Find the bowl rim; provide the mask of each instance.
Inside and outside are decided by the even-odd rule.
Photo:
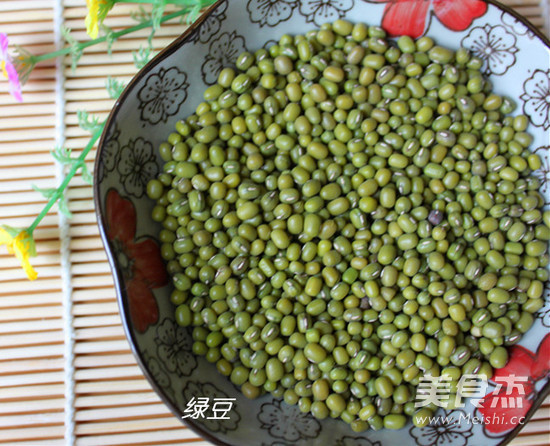
[[[134,88],[154,67],[177,51],[210,16],[221,4],[230,0],[216,0],[183,33],[170,43],[134,75],[115,102],[105,122],[105,126],[97,146],[93,175],[93,196],[96,219],[101,238],[110,268],[112,272],[121,321],[132,352],[143,374],[160,399],[182,423],[204,439],[218,446],[233,446],[216,437],[189,418],[181,418],[179,409],[170,401],[151,374],[146,365],[146,360],[138,349],[135,335],[131,327],[131,321],[128,307],[124,304],[122,275],[110,246],[106,231],[106,223],[101,209],[98,172],[99,172],[99,161],[104,150],[107,137],[107,131],[116,120],[122,104]],[[550,394],[550,378],[543,388],[539,391],[526,415],[523,424],[519,424],[505,436],[497,446],[504,446],[510,443],[526,425],[542,404],[543,400]],[[481,0],[486,4],[494,6],[512,16],[543,42],[550,51],[550,39],[526,18],[510,7],[496,0]]]
[[[100,235],[112,273],[118,306],[124,331],[132,352],[142,372],[157,395],[177,419],[201,437],[219,446],[231,446],[214,436],[200,425],[192,420],[181,418],[180,411],[165,394],[152,375],[146,365],[146,361],[142,353],[138,348],[135,334],[131,328],[131,319],[128,306],[124,304],[123,289],[124,289],[122,275],[119,269],[113,252],[109,245],[109,241],[106,230],[106,223],[101,209],[98,172],[99,172],[99,161],[105,146],[107,131],[116,119],[121,106],[135,86],[154,67],[177,51],[225,0],[218,0],[210,7],[178,37],[145,65],[138,72],[130,81],[121,94],[116,100],[107,119],[100,139],[98,143],[93,175],[93,191],[95,212]]]

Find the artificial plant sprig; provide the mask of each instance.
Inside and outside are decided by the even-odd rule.
[[[85,163],[85,159],[103,132],[106,121],[100,123],[96,117],[92,117],[83,112],[78,115],[81,123],[91,134],[91,139],[78,157],[72,157],[70,149],[59,147],[50,153],[60,164],[71,166],[59,187],[42,189],[33,185],[33,189],[43,194],[48,200],[46,205],[28,228],[16,228],[6,225],[0,225],[0,245],[6,245],[10,254],[14,254],[20,261],[22,267],[30,280],[35,280],[37,275],[28,258],[36,256],[35,241],[33,235],[34,231],[53,206],[58,203],[60,212],[70,219],[71,215],[65,193],[70,182],[80,169],[84,181],[92,185],[92,177]],[[112,99],[118,99],[124,87],[121,82],[113,78],[109,77],[106,84],[107,91]]]
[[[9,87],[11,93],[17,101],[22,102],[21,86],[25,84],[31,72],[38,63],[70,54],[72,58],[72,65],[73,71],[85,49],[104,42],[108,43],[109,51],[114,41],[125,35],[151,27],[152,32],[148,39],[148,49],[153,35],[160,25],[175,18],[187,16],[189,22],[195,20],[202,8],[213,4],[217,0],[86,0],[89,9],[86,20],[87,30],[92,40],[84,42],[77,41],[70,33],[69,28],[61,30],[68,44],[67,46],[59,50],[39,55],[35,55],[20,46],[15,46],[15,57],[11,57],[8,53],[8,36],[4,33],[0,33],[0,73],[9,80]],[[97,37],[99,28],[103,25],[103,21],[108,13],[116,3],[126,3],[149,4],[153,5],[153,11],[146,17],[143,13],[136,15],[142,18],[137,25],[115,32],[105,27],[108,31],[103,37]],[[159,15],[159,11],[163,12],[167,4],[178,5],[181,9],[172,13],[164,15]],[[143,58],[151,52],[150,48],[149,51],[142,50],[135,60],[142,62]]]
[[[0,71],[8,80],[9,86],[9,90],[12,95],[18,102],[22,102],[21,83],[17,69],[17,67],[8,52],[9,39],[5,33],[0,33]]]
[[[149,4],[153,6],[151,15],[153,19],[153,30],[157,30],[160,25],[165,9],[167,5],[172,5],[181,7],[191,14],[192,18],[196,16],[201,9],[209,4],[215,3],[214,1],[194,0],[86,0],[88,8],[88,13],[85,20],[88,34],[94,39],[97,37],[100,27],[109,12],[116,3]]]
[[[34,280],[38,277],[36,272],[30,263],[29,258],[36,256],[36,251],[35,242],[31,232],[27,229],[20,228],[16,228],[6,225],[0,225],[0,245],[6,245],[9,253],[14,254],[19,261],[29,280]]]
[[[90,140],[78,158],[71,159],[68,163],[72,166],[59,187],[53,189],[54,192],[49,195],[51,195],[48,202],[44,208],[29,227],[28,231],[31,235],[40,222],[47,214],[57,201],[64,197],[64,193],[72,179],[78,171],[80,169],[85,168],[85,160],[88,154],[95,144],[100,138],[104,128],[105,122],[100,123],[102,124],[98,124]]]
[[[80,169],[84,171],[86,157],[102,134],[105,123],[105,121],[97,126],[90,140],[78,158],[69,158],[71,167],[60,186],[56,188],[39,190],[49,199],[46,205],[28,228],[16,228],[5,225],[0,225],[0,245],[6,245],[9,253],[14,254],[20,262],[22,267],[30,280],[34,280],[38,275],[30,263],[29,258],[36,256],[35,242],[33,235],[34,231],[53,206],[58,202],[62,213],[70,215],[70,213],[64,193],[72,179],[78,171]]]
[[[122,93],[125,87],[125,84],[117,79],[110,76],[108,76],[106,83],[106,89],[110,98],[113,99],[118,99],[118,98]]]
[[[100,26],[105,18],[116,2],[115,0],[86,0],[87,5],[88,9],[88,13],[85,19],[86,26],[88,35],[93,39],[97,38]]]
[[[134,56],[138,69],[149,59],[152,49],[152,37],[161,24],[179,17],[187,16],[188,22],[195,20],[201,9],[214,3],[216,0],[86,0],[88,11],[86,19],[86,29],[92,40],[80,42],[73,37],[68,29],[61,30],[67,44],[63,49],[35,56],[23,48],[16,46],[15,58],[8,54],[8,39],[6,34],[0,32],[0,71],[9,81],[10,92],[17,101],[22,102],[21,88],[36,65],[44,61],[70,55],[72,59],[73,70],[77,68],[77,62],[88,47],[107,42],[109,55],[112,44],[122,36],[148,28],[152,30],[145,49],[141,48]],[[51,152],[58,163],[69,166],[69,170],[59,187],[42,189],[32,186],[47,198],[47,203],[28,228],[16,228],[6,225],[0,225],[0,245],[6,245],[9,253],[14,254],[20,262],[22,267],[30,280],[35,280],[38,275],[28,260],[36,254],[35,241],[33,236],[34,230],[57,202],[60,212],[67,216],[71,216],[65,195],[65,191],[75,174],[80,170],[84,180],[90,183],[92,178],[85,164],[85,159],[100,137],[104,129],[105,123],[81,110],[78,115],[80,126],[91,133],[91,138],[79,157],[72,158],[70,150],[61,147]],[[140,13],[131,17],[139,17],[138,24],[119,31],[114,31],[103,24],[104,19],[116,3],[152,4],[152,11],[148,14],[140,5]],[[123,83],[108,76],[106,86],[110,98],[117,98],[124,89]],[[182,8],[169,14],[164,14],[166,6],[170,4]],[[104,32],[104,36],[98,37],[100,29]]]
[[[134,32],[154,26],[153,25],[153,18],[143,22],[128,28],[113,33],[109,36],[104,36],[85,42],[79,42],[70,37],[69,40],[69,45],[59,50],[53,52],[40,55],[33,55],[27,52],[23,53],[19,52],[20,57],[15,60],[16,67],[23,66],[26,71],[33,69],[36,64],[50,59],[64,56],[70,54],[73,59],[73,68],[76,68],[76,63],[86,48],[105,42],[109,40],[114,41],[121,37]],[[164,23],[173,19],[190,13],[192,9],[183,9],[166,15],[160,19],[160,23]],[[214,0],[203,1],[204,6],[214,3]],[[66,30],[63,34],[69,35]]]

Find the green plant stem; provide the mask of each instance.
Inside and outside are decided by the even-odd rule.
[[[115,40],[125,35],[153,26],[153,20],[149,20],[147,21],[126,29],[113,33],[109,36],[103,36],[96,39],[84,42],[78,44],[78,49],[81,51],[89,47],[106,41],[109,39]],[[30,55],[30,62],[34,64],[64,55],[70,54],[73,49],[69,46],[53,52],[35,56],[36,55]],[[187,8],[164,16],[160,19],[160,23],[163,23],[191,12],[189,8]]]
[[[105,125],[105,121],[97,127],[90,140],[64,179],[61,185],[57,188],[55,193],[50,199],[44,208],[37,216],[27,230],[31,235],[41,221],[60,198],[74,176],[83,163],[88,154],[100,137]],[[132,27],[86,42],[78,43],[78,50],[81,51],[91,46],[107,41],[108,39],[115,40],[125,35],[153,26],[153,20],[149,20]],[[30,58],[30,62],[33,66],[37,63],[69,54],[74,50],[69,46],[57,51],[52,52],[36,56],[31,54]],[[163,23],[186,14],[192,10],[192,6],[163,16],[159,23]],[[121,3],[152,3],[152,1],[142,0],[122,0]],[[167,3],[184,5],[184,0],[168,0]],[[209,0],[200,6],[208,6],[214,3],[216,0]]]
[[[70,170],[59,187],[56,190],[55,194],[50,199],[44,208],[29,227],[27,231],[32,235],[33,231],[47,214],[56,202],[61,198],[63,193],[78,170],[81,166],[88,154],[100,137],[105,126],[105,122],[98,125],[98,127],[93,134],[90,140],[78,158],[78,161],[73,164]]]

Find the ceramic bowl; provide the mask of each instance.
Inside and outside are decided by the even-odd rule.
[[[239,53],[264,47],[284,33],[298,34],[339,18],[381,26],[392,34],[429,35],[442,45],[453,48],[464,46],[483,59],[485,73],[493,83],[495,92],[514,98],[519,111],[529,116],[534,151],[543,158],[543,168],[536,173],[542,181],[542,192],[549,203],[550,157],[550,52],[548,40],[513,12],[491,1],[467,0],[428,1],[424,0],[232,0],[219,2],[136,75],[117,102],[110,115],[97,155],[95,174],[95,198],[100,230],[113,272],[122,319],[129,341],[144,374],[171,411],[199,434],[217,444],[277,446],[323,445],[350,446],[440,445],[451,446],[481,445],[488,446],[507,443],[519,430],[549,391],[550,349],[550,288],[545,289],[545,305],[540,311],[533,327],[511,351],[511,361],[498,373],[498,377],[527,376],[528,380],[519,391],[509,383],[488,382],[481,410],[469,400],[465,407],[439,413],[446,416],[424,428],[408,427],[397,431],[383,430],[355,434],[345,422],[328,419],[320,421],[269,395],[250,402],[206,360],[193,354],[191,333],[174,322],[174,308],[170,301],[171,285],[159,253],[158,226],[151,218],[152,203],[146,196],[146,183],[163,168],[156,149],[173,129],[176,122],[191,113],[200,101],[203,90],[215,82],[222,67],[232,65]],[[214,403],[221,398],[234,398],[231,409],[225,414],[214,412]],[[209,407],[201,416],[195,416],[186,408],[201,401]],[[518,397],[513,409],[497,403],[499,395]]]

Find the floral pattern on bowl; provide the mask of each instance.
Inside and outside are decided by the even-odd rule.
[[[513,33],[509,31],[502,25],[491,26],[487,25],[481,27],[474,27],[465,38],[461,42],[462,46],[471,49],[472,53],[484,61],[485,75],[502,75],[506,72],[508,68],[512,67],[516,61],[515,54],[518,50],[516,43],[517,39]]]
[[[171,286],[160,257],[159,225],[150,218],[153,204],[145,195],[146,183],[163,168],[156,148],[173,130],[176,122],[190,113],[202,99],[202,91],[215,80],[222,67],[233,64],[237,55],[245,49],[254,50],[274,42],[284,33],[301,33],[338,18],[381,25],[391,33],[404,33],[414,36],[429,35],[442,45],[455,48],[462,44],[482,58],[496,92],[514,98],[520,112],[527,113],[531,122],[530,131],[534,138],[533,149],[543,158],[543,167],[538,172],[546,202],[550,205],[550,118],[550,42],[513,13],[489,1],[473,0],[233,0],[218,2],[188,30],[150,63],[134,78],[111,113],[97,156],[94,191],[100,229],[113,272],[122,319],[132,348],[145,375],[172,412],[202,436],[217,444],[257,446],[296,446],[315,445],[360,446],[428,445],[447,446],[491,446],[507,443],[522,427],[510,419],[518,410],[500,408],[498,414],[490,403],[495,393],[495,382],[490,382],[485,398],[490,408],[477,409],[469,401],[464,408],[437,413],[445,417],[423,429],[409,426],[402,430],[355,433],[343,422],[330,419],[320,421],[268,395],[253,401],[246,399],[233,384],[202,357],[192,355],[190,333],[176,324],[170,296]],[[510,363],[498,373],[504,375],[524,373],[530,376],[520,415],[529,417],[549,391],[550,293],[548,286],[545,290],[545,305],[540,311],[533,327],[513,349]],[[189,411],[190,405],[205,404],[205,397],[211,402],[235,398],[227,419],[212,417],[214,406],[205,407],[201,417]],[[505,417],[509,422],[497,429],[481,424],[458,422],[463,418],[491,414]]]
[[[185,101],[187,97],[187,74],[181,71],[176,67],[172,67],[167,69],[161,68],[147,77],[145,84],[138,92],[139,104],[139,108],[141,111],[140,121],[148,124],[155,125],[161,122],[166,122],[169,117],[174,116],[178,113],[180,107]]]

